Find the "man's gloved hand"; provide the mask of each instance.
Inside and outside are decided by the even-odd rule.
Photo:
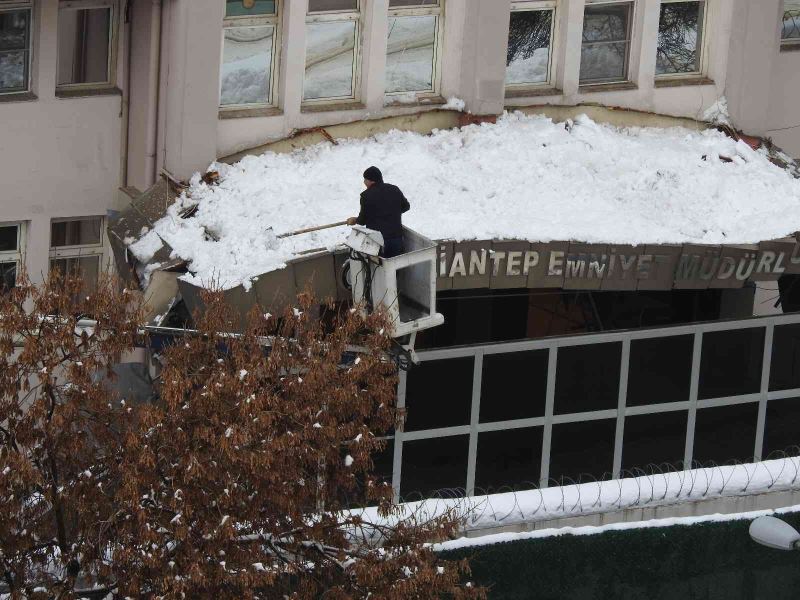
[[[351,217],[347,219],[347,225],[352,226],[357,224],[357,217]]]

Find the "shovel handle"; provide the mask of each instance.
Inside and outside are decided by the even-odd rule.
[[[277,236],[277,239],[281,239],[297,235],[321,230],[342,226],[347,225],[347,220],[338,222],[314,227],[302,229],[282,234]]]

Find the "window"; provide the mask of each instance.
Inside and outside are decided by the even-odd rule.
[[[699,74],[702,69],[703,32],[705,15],[705,0],[688,1],[662,0],[660,15],[656,67],[656,76],[664,76],[690,74]]]
[[[23,226],[20,224],[0,224],[0,293],[11,288],[15,287],[20,266],[22,261],[23,235]]]
[[[555,10],[554,4],[546,2],[513,2],[510,17],[509,35],[507,53],[506,86],[527,86],[541,84],[548,84],[550,80],[552,46]]]
[[[85,287],[90,290],[97,283],[101,268],[101,261],[103,253],[102,224],[104,220],[100,217],[81,218],[52,220],[51,224],[50,270],[57,270],[66,275],[78,275],[83,278]]]
[[[787,46],[790,45],[800,45],[800,0],[784,0],[784,11],[782,23],[781,36],[782,44]]]
[[[279,3],[274,0],[227,0],[223,36],[220,94],[220,105],[224,107],[257,105],[268,106],[273,104],[278,48]]]
[[[389,0],[388,33],[386,63],[386,94],[403,94],[434,93],[438,91],[439,66],[438,62],[442,20],[441,9],[441,0]]]
[[[0,93],[28,92],[31,50],[31,22],[32,14],[30,0],[20,2],[0,3]]]
[[[114,3],[109,0],[82,0],[66,1],[62,0],[59,5],[58,35],[57,85],[62,90],[66,88],[109,87],[114,85],[114,49],[115,18]]]
[[[307,36],[304,89],[303,96],[304,101],[355,100],[358,92],[358,76],[360,25],[359,0],[309,0],[307,23]]]
[[[633,7],[632,3],[619,3],[615,4],[597,4],[585,6],[580,73],[580,82],[585,84],[619,82],[628,80],[631,28]]]

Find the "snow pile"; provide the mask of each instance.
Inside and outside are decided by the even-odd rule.
[[[675,472],[665,472],[633,478],[592,482],[565,486],[460,498],[429,499],[400,505],[398,514],[385,518],[390,523],[415,515],[423,520],[454,510],[464,519],[464,530],[473,534],[494,533],[498,528],[532,524],[563,518],[615,512],[632,508],[640,509],[779,491],[800,490],[800,456],[752,463],[714,467]],[[378,523],[381,519],[375,508],[366,508],[361,511],[366,521]]]
[[[291,153],[248,156],[235,165],[212,164],[221,176],[219,185],[205,185],[196,174],[189,189],[131,250],[142,260],[157,246],[151,236],[161,236],[181,258],[191,261],[187,280],[198,285],[248,286],[253,277],[279,268],[302,252],[317,248],[332,248],[344,241],[348,228],[342,227],[276,240],[274,235],[343,220],[358,213],[363,170],[373,164],[382,169],[386,181],[399,185],[413,207],[403,218],[408,226],[433,239],[516,239],[533,241],[572,240],[593,243],[752,243],[786,236],[800,229],[800,181],[769,162],[766,151],[757,151],[714,130],[699,132],[681,128],[617,128],[599,125],[583,115],[565,126],[542,116],[505,114],[496,125],[482,124],[425,135],[394,130],[366,140],[340,140],[337,146],[325,143]],[[181,211],[196,204],[200,205],[192,218],[180,218]]]
[[[732,124],[729,113],[727,100],[725,96],[722,96],[711,106],[707,109],[703,115],[703,120],[718,125],[725,125],[732,126]]]

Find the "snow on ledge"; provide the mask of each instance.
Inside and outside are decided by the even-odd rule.
[[[678,526],[688,526],[704,523],[715,523],[745,520],[753,520],[761,516],[770,516],[800,512],[800,504],[780,509],[771,509],[725,514],[718,513],[701,516],[652,519],[644,521],[624,522],[595,526],[551,528],[525,532],[510,532],[491,534],[475,538],[464,537],[433,545],[434,550],[438,552],[455,550],[518,541],[556,537],[567,535],[579,536],[599,534],[610,531],[619,531],[650,528],[662,528]]]
[[[473,535],[491,534],[499,528],[522,525],[530,526],[534,523],[572,517],[613,512],[633,508],[646,508],[779,491],[800,490],[800,456],[752,463],[702,468],[684,471],[656,473],[637,477],[469,497],[428,499],[399,505],[397,514],[386,518],[390,522],[415,516],[423,520],[455,510],[464,521],[463,529]],[[367,521],[378,522],[382,520],[373,507],[361,510]]]
[[[358,213],[363,169],[374,164],[383,170],[386,181],[399,185],[412,204],[404,224],[435,240],[514,239],[538,242],[569,240],[591,243],[639,244],[650,243],[746,244],[784,237],[800,229],[800,181],[770,162],[766,150],[755,150],[715,130],[693,131],[682,128],[620,128],[597,124],[585,116],[559,124],[546,117],[506,114],[495,124],[475,125],[423,135],[395,130],[366,139],[339,140],[336,146],[326,143],[286,154],[269,153],[246,157],[234,165],[212,164],[222,177],[218,185],[205,185],[196,173],[189,189],[130,250],[142,261],[158,246],[155,235],[167,242],[178,256],[191,262],[187,280],[197,285],[249,286],[253,277],[281,268],[300,253],[317,248],[332,249],[343,241],[347,231],[344,227],[278,240],[274,236],[295,230],[343,220]],[[181,219],[181,210],[199,204],[195,216]]]

